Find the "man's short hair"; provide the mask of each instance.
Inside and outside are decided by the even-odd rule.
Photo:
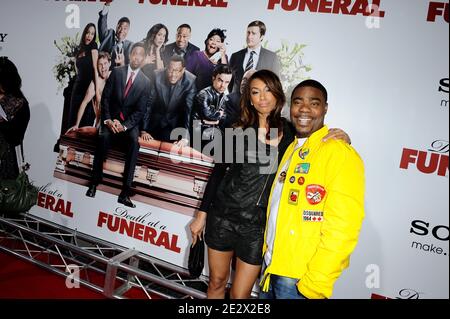
[[[130,51],[130,55],[136,48],[140,47],[144,49],[145,52],[145,44],[142,42],[137,42],[133,44]]]
[[[192,29],[190,25],[188,24],[181,24],[177,29],[177,31],[182,30],[180,29],[186,28],[190,30],[191,32],[192,30]]]
[[[98,60],[103,59],[107,59],[110,63],[111,59],[111,55],[107,52],[101,51],[100,53],[99,51]]]
[[[312,87],[317,89],[321,91],[323,95],[325,100],[324,102],[327,103],[328,99],[328,94],[326,88],[319,82],[315,80],[312,79],[306,80],[297,85],[293,91],[291,99],[291,101],[297,89],[304,87]]]
[[[221,64],[217,66],[216,66],[213,72],[213,77],[215,77],[220,74],[233,74],[233,71],[231,67],[227,65]]]
[[[120,25],[123,23],[127,23],[127,24],[131,25],[130,20],[130,19],[126,17],[122,17],[118,22],[117,24]]]
[[[253,27],[257,27],[261,30],[260,31],[261,36],[265,36],[267,30],[266,25],[261,21],[257,20],[252,22],[248,25],[248,28]]]
[[[185,60],[181,55],[175,54],[171,57],[169,64],[171,62],[181,62],[184,69],[185,65]]]

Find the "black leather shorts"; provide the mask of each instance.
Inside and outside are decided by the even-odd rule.
[[[237,220],[228,218],[225,216],[219,216],[212,214],[208,214],[205,235],[205,241],[209,248],[223,252],[227,252],[234,251],[237,257],[246,263],[258,266],[262,265],[263,260],[262,253],[264,238],[264,233],[265,227],[259,223],[255,223],[241,222]]]

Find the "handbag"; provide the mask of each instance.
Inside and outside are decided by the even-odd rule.
[[[26,172],[29,168],[29,164],[24,164],[19,167],[21,167],[21,171],[15,180],[0,180],[0,213],[12,214],[16,214],[29,211],[36,203],[38,195],[38,188],[31,183]],[[22,147],[21,147],[22,160],[24,163]]]
[[[195,278],[198,278],[202,273],[204,267],[204,263],[205,245],[204,241],[199,238],[196,243],[196,244],[190,247],[188,263],[188,267],[190,275]]]

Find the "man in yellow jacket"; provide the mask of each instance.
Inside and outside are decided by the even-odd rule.
[[[324,124],[324,119],[328,109],[326,89],[318,81],[306,80],[298,85],[293,92],[291,103],[291,118],[297,132],[296,140],[286,150],[273,185],[270,197],[265,237],[264,254],[265,269],[261,283],[260,299],[281,299],[328,298],[332,295],[333,285],[344,269],[348,267],[350,256],[356,245],[364,216],[364,164],[355,150],[343,141],[337,140],[321,141],[328,134],[328,128]]]

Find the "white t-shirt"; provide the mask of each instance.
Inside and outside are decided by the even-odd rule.
[[[278,175],[275,179],[276,183],[272,195],[272,200],[270,209],[270,213],[268,222],[266,238],[267,250],[265,254],[264,258],[266,265],[270,265],[272,257],[273,250],[276,232],[276,227],[279,207],[284,185],[287,181],[280,182]],[[298,143],[297,145],[292,153],[291,158],[286,162],[281,171],[287,172],[288,169],[293,156],[297,150],[301,148],[308,138],[298,139]],[[287,175],[286,178],[290,178]]]

